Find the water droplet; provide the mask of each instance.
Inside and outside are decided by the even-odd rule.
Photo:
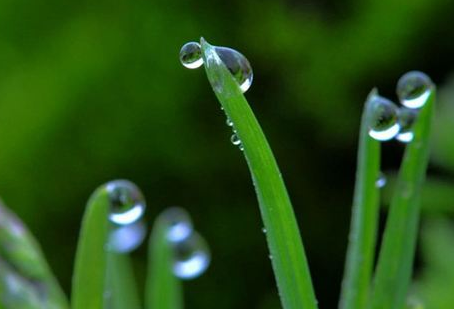
[[[192,69],[199,68],[203,63],[201,48],[200,44],[196,42],[189,42],[185,44],[184,44],[180,51],[180,55],[179,55],[181,63],[187,68]]]
[[[413,130],[413,126],[416,120],[419,111],[415,109],[405,108],[407,107],[401,107],[399,110],[399,119],[400,129],[399,133],[396,137],[396,139],[404,143],[407,143],[412,141],[414,136]]]
[[[216,46],[215,50],[219,57],[231,73],[235,79],[238,83],[243,93],[247,91],[250,87],[252,83],[253,77],[253,73],[252,68],[249,62],[246,57],[237,51],[231,48]]]
[[[241,145],[241,141],[238,136],[237,134],[233,134],[231,137],[231,143],[236,146],[237,146]]]
[[[120,226],[117,227],[112,230],[109,236],[109,240],[107,244],[107,249],[110,250],[121,253],[125,253],[130,252],[137,248],[143,241],[145,237],[146,233],[146,229],[144,224],[142,221],[138,221],[132,224]]]
[[[375,183],[375,184],[377,188],[382,188],[386,185],[387,181],[387,179],[384,173],[382,172],[380,172],[378,177]]]
[[[273,258],[273,256],[271,254],[268,256],[271,261]]]
[[[193,231],[192,223],[189,215],[185,209],[178,207],[170,207],[164,211],[161,215],[163,219],[166,223],[168,227],[167,235],[167,239],[172,242],[178,242],[182,241],[191,235]]]
[[[267,229],[266,228],[262,228],[262,232],[265,233],[267,232]]]
[[[234,127],[232,126],[234,125],[232,120],[228,117],[227,117],[226,121],[226,125],[230,127]]]
[[[105,187],[109,195],[111,210],[109,217],[110,221],[119,225],[127,225],[136,221],[141,218],[145,210],[145,201],[141,192],[137,186],[131,182],[126,180],[115,180],[107,183]]]
[[[370,107],[369,110],[369,135],[373,138],[380,141],[386,141],[391,139],[395,137],[398,133],[400,129],[400,126],[398,122],[398,107],[394,103],[387,99],[378,95],[372,95],[368,103]]]
[[[431,80],[425,73],[417,71],[410,71],[402,76],[397,83],[397,87],[396,91],[400,101],[403,105],[409,108],[421,108],[426,102],[433,88],[433,84]]]
[[[210,263],[210,255],[207,243],[198,233],[194,232],[190,234],[190,236],[179,242],[173,243],[174,255],[173,271],[174,275],[181,279],[192,279],[201,275],[208,267]]]

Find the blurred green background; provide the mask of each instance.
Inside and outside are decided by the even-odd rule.
[[[232,47],[246,55],[254,68],[254,83],[246,95],[273,148],[292,198],[305,244],[321,308],[334,308],[340,285],[348,231],[354,178],[359,121],[364,99],[372,87],[377,86],[382,94],[396,101],[394,88],[398,78],[407,71],[417,69],[429,74],[441,89],[435,124],[433,155],[428,185],[424,192],[423,241],[419,247],[413,293],[427,303],[427,308],[452,308],[454,297],[446,288],[454,285],[454,226],[449,218],[454,212],[454,84],[453,78],[454,30],[452,19],[454,3],[446,0],[287,1],[185,1],[181,0],[131,1],[55,1],[0,0],[0,196],[30,227],[40,241],[50,262],[65,290],[69,291],[76,242],[82,214],[88,197],[98,185],[115,178],[127,178],[139,184],[148,201],[147,220],[150,224],[158,212],[169,206],[178,205],[189,209],[197,228],[210,242],[213,260],[209,271],[200,278],[185,284],[186,308],[280,308],[254,192],[242,154],[229,143],[230,130],[202,70],[187,70],[179,63],[178,55],[181,45],[203,36],[212,44]],[[401,144],[390,142],[384,146],[383,170],[390,175],[398,167],[403,149]],[[143,282],[146,248],[133,253],[139,281]]]

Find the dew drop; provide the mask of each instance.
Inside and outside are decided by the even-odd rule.
[[[126,253],[132,251],[142,244],[146,234],[146,230],[145,225],[142,221],[136,221],[135,223],[127,225],[118,226],[111,231],[107,245],[107,249],[113,251],[121,253]]]
[[[404,143],[408,143],[412,141],[414,136],[413,130],[413,126],[417,118],[418,113],[418,109],[412,109],[404,107],[399,108],[399,119],[400,129],[399,133],[396,137],[397,140]]]
[[[380,172],[376,181],[375,184],[377,188],[383,188],[386,184],[387,183],[387,179],[384,173],[382,172]]]
[[[230,138],[232,144],[236,146],[237,146],[241,145],[241,141],[236,133],[235,133],[231,136],[231,140]]]
[[[174,254],[173,271],[174,275],[181,279],[185,279],[187,280],[195,278],[203,274],[210,264],[210,255],[207,243],[198,233],[194,232],[190,234],[190,236],[179,242],[173,243]]]
[[[193,226],[189,215],[185,209],[178,207],[170,207],[164,211],[161,215],[167,226],[167,239],[171,242],[180,242],[189,237],[193,232]]]
[[[267,229],[263,227],[262,230],[263,233],[267,233]]]
[[[234,127],[232,126],[234,125],[232,120],[228,117],[227,117],[226,121],[226,125],[230,127]]]
[[[385,141],[389,140],[393,138],[399,133],[400,127],[398,120],[398,107],[394,103],[387,99],[378,95],[373,95],[368,103],[370,107],[369,110],[369,135],[373,138],[379,141]]]
[[[223,47],[217,46],[215,50],[219,57],[228,69],[238,83],[240,88],[243,93],[247,91],[250,87],[252,83],[253,77],[253,73],[252,68],[249,62],[246,57],[237,51],[233,49],[227,47]]]
[[[139,188],[131,182],[126,180],[115,180],[107,183],[105,187],[108,193],[110,201],[110,209],[109,220],[114,223],[120,225],[126,225],[131,224],[141,218],[145,210],[145,200]]]
[[[201,48],[200,44],[196,42],[189,42],[185,44],[184,44],[180,51],[180,55],[179,55],[181,63],[187,68],[191,69],[195,69],[200,67],[203,63]]]
[[[426,102],[433,88],[433,84],[431,80],[425,73],[418,71],[410,71],[402,76],[398,81],[396,91],[399,98],[401,104],[409,108],[421,108]]]

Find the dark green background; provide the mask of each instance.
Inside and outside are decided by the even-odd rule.
[[[347,237],[354,179],[357,135],[363,101],[372,87],[377,86],[381,93],[395,100],[394,87],[401,74],[413,69],[426,71],[438,85],[445,85],[453,69],[454,33],[452,18],[454,3],[446,0],[302,1],[188,1],[180,0],[142,1],[55,1],[0,0],[0,196],[30,227],[40,241],[52,266],[65,289],[69,290],[76,242],[81,218],[88,197],[98,185],[116,178],[129,178],[142,188],[148,203],[146,219],[149,224],[164,207],[175,205],[185,207],[191,213],[196,227],[210,243],[213,261],[209,270],[203,277],[185,284],[187,308],[280,308],[254,192],[242,154],[229,143],[230,130],[202,70],[187,70],[179,63],[178,55],[181,45],[203,36],[212,44],[232,47],[246,55],[254,68],[254,83],[246,95],[272,146],[287,184],[299,221],[321,308],[334,308],[340,284]],[[451,185],[454,179],[453,108],[438,123],[431,175]],[[384,148],[384,171],[397,169],[403,146],[391,141]],[[145,247],[134,254],[139,280],[143,281]],[[452,212],[453,202],[436,194],[445,212]],[[445,109],[449,109],[450,96],[446,95]]]

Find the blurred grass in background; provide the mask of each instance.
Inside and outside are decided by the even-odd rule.
[[[428,194],[442,190],[449,193],[438,199],[448,217],[454,212],[454,101],[453,83],[448,81],[453,71],[454,31],[451,14],[454,4],[444,0],[390,1],[260,1],[115,1],[81,2],[0,0],[0,196],[30,227],[42,244],[50,263],[68,292],[79,225],[86,201],[95,187],[111,179],[128,178],[141,186],[147,198],[149,223],[165,206],[178,205],[188,208],[197,226],[211,244],[213,263],[209,271],[200,279],[187,283],[185,291],[188,308],[248,308],[272,309],[280,307],[252,186],[241,153],[229,143],[230,131],[202,71],[188,71],[178,61],[179,48],[186,42],[204,36],[212,43],[235,48],[247,56],[254,69],[254,82],[247,96],[269,139],[280,165],[298,216],[321,307],[334,308],[339,289],[347,238],[353,187],[358,129],[364,98],[373,86],[378,86],[381,93],[395,99],[394,87],[399,75],[412,69],[425,70],[442,90],[435,126],[433,157]],[[417,275],[422,281],[415,289],[430,304],[440,289],[423,288],[435,283],[425,273],[435,262],[421,254]],[[452,233],[452,222],[432,219],[423,238],[436,237],[442,244]],[[384,171],[394,170],[400,161],[403,145],[392,142],[384,146]],[[142,280],[146,251],[144,247],[135,254],[138,276]],[[421,251],[439,250],[437,256],[453,259],[443,247],[421,246]],[[447,302],[432,308],[450,308]],[[434,280],[441,286],[444,278]]]

